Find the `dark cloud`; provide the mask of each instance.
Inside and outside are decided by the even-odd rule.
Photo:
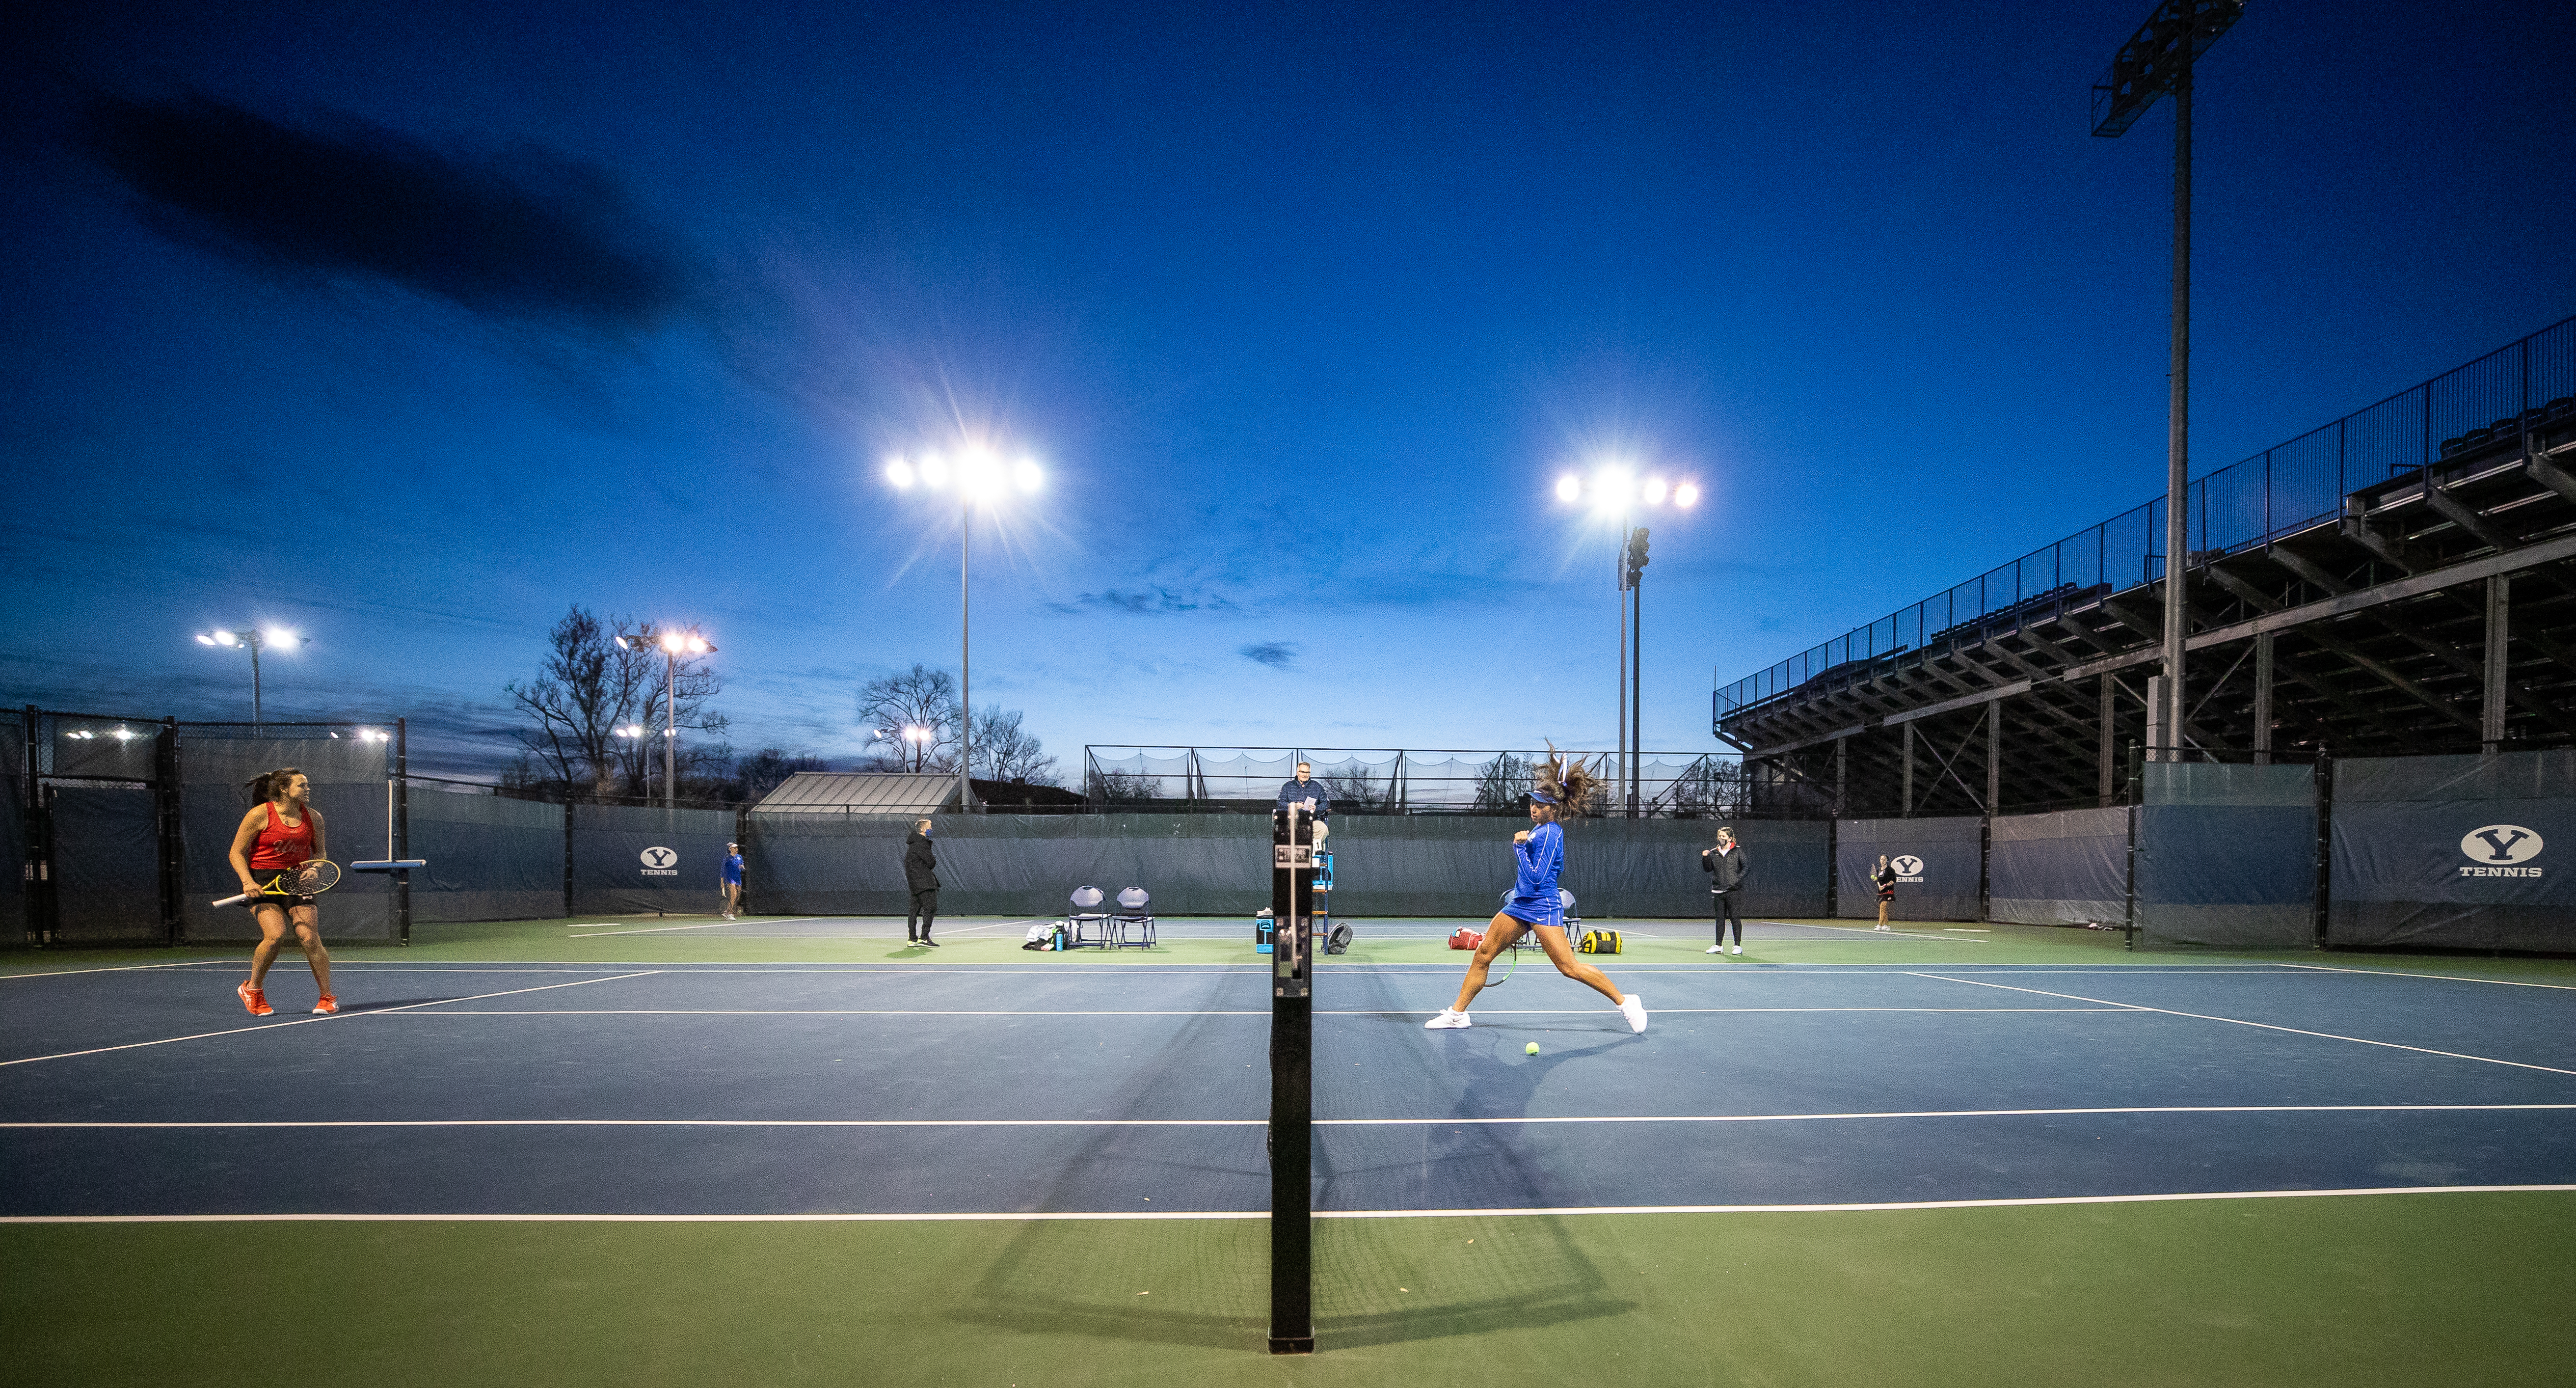
[[[1238,605],[1221,596],[1180,594],[1160,585],[1131,591],[1113,590],[1084,594],[1069,603],[1050,603],[1053,610],[1069,614],[1090,611],[1109,611],[1140,615],[1163,615],[1202,611],[1234,611]]]
[[[1240,652],[1245,658],[1272,668],[1284,670],[1293,668],[1301,653],[1300,644],[1292,642],[1264,642],[1241,647]]]
[[[508,161],[459,159],[385,131],[350,123],[331,134],[295,128],[205,96],[161,103],[102,96],[92,101],[81,135],[87,151],[148,201],[157,227],[232,254],[329,273],[375,276],[497,318],[556,321],[616,335],[647,330],[669,317],[690,296],[690,275],[677,240],[644,224],[611,176],[596,166],[539,153],[519,153]]]

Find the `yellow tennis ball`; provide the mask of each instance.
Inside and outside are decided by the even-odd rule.
[[[1535,1055],[1540,1053],[1540,1048],[1537,1042],[1531,1042],[1526,1045],[1525,1050],[1527,1054]]]

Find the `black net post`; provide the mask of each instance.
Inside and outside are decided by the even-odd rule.
[[[1312,1023],[1311,998],[1313,843],[1311,813],[1300,806],[1273,810],[1272,908],[1274,921],[1270,1141],[1272,1179],[1270,1352],[1276,1354],[1313,1353],[1311,1228]]]

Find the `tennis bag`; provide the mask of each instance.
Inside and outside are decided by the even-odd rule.
[[[1022,948],[1033,951],[1059,951],[1065,949],[1065,935],[1063,921],[1042,922],[1029,930]]]
[[[1578,951],[1585,954],[1619,954],[1623,952],[1623,937],[1620,931],[1595,929],[1585,931],[1579,940]]]
[[[1474,950],[1481,946],[1482,933],[1462,926],[1448,938],[1448,947],[1454,950]]]
[[[1339,955],[1346,953],[1353,939],[1353,930],[1349,924],[1336,924],[1331,929],[1327,937],[1326,954]]]

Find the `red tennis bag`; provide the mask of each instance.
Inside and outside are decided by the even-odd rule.
[[[1448,938],[1448,947],[1458,950],[1474,950],[1480,947],[1483,937],[1481,932],[1462,926]]]

